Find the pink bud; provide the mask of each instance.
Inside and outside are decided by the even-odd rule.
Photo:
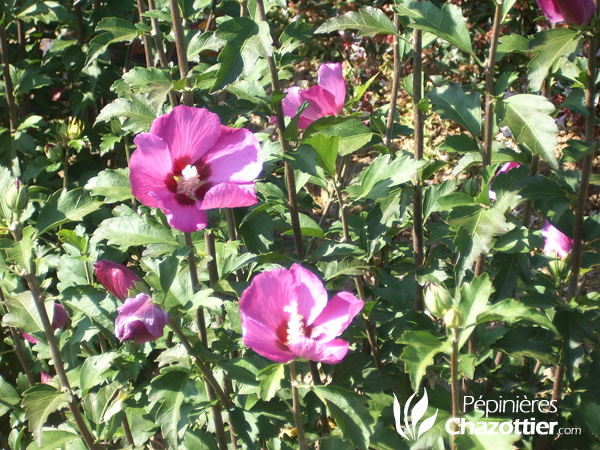
[[[135,275],[135,273],[126,267],[108,260],[100,260],[94,264],[94,272],[100,283],[112,294],[120,300],[125,300],[128,296],[129,289],[133,288],[136,283],[141,281],[140,278]]]
[[[121,341],[132,340],[140,344],[158,339],[163,335],[163,330],[168,320],[168,314],[161,308],[151,303],[151,297],[146,294],[142,293],[133,298],[127,298],[122,306],[117,307],[119,314],[115,323],[115,336]]]
[[[543,251],[546,256],[558,256],[559,260],[565,258],[571,251],[573,247],[573,239],[563,233],[548,221],[546,221],[541,233],[544,239],[544,244]]]
[[[580,26],[589,24],[597,9],[594,0],[537,0],[539,7],[551,23],[555,23],[563,21],[570,25],[578,25]]]
[[[49,374],[47,373],[42,371],[41,374],[41,383],[44,384],[50,384],[50,381],[54,378]]]

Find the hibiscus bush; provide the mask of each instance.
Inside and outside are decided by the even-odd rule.
[[[13,450],[218,449],[600,449],[600,311],[600,222],[597,173],[599,17],[595,0],[378,1],[188,0],[7,0],[0,6],[0,112],[0,293],[3,337],[0,343],[0,448]]]

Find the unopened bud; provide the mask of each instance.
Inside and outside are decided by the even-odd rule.
[[[465,193],[472,197],[476,197],[479,192],[479,187],[478,182],[474,179],[470,179],[466,181],[464,185],[464,189]]]
[[[444,317],[445,313],[452,307],[452,299],[447,289],[440,285],[433,283],[429,283],[425,295],[425,304],[427,308],[433,316],[440,318]]]
[[[6,193],[6,201],[7,205],[12,212],[19,213],[24,211],[27,206],[29,199],[28,190],[26,186],[22,185],[19,179],[16,179],[13,184],[10,185]]]
[[[69,122],[67,133],[70,140],[71,139],[75,139],[79,138],[84,129],[84,125],[82,121],[76,117]]]
[[[457,306],[453,306],[444,314],[444,322],[446,326],[451,329],[457,329],[461,326],[463,319],[463,314],[455,307]]]

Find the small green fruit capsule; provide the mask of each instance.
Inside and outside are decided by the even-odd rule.
[[[433,316],[440,318],[444,317],[445,313],[452,307],[452,299],[447,289],[443,286],[433,283],[429,283],[426,290],[424,301],[427,308]]]
[[[476,180],[474,179],[470,179],[465,182],[464,187],[465,193],[472,197],[476,197],[478,195],[479,191],[479,186]]]
[[[463,314],[455,307],[457,306],[452,306],[446,313],[444,316],[444,322],[447,327],[451,329],[459,329],[463,321]]]
[[[6,193],[6,201],[7,205],[11,211],[16,212],[20,212],[24,211],[28,204],[29,198],[27,187],[22,185],[19,179],[16,179],[13,184],[10,185]]]

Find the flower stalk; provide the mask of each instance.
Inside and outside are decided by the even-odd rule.
[[[390,103],[386,127],[385,139],[384,143],[386,147],[390,148],[392,139],[394,120],[397,104],[397,100],[400,83],[400,70],[401,66],[400,57],[400,37],[399,39],[400,23],[397,13],[394,13],[393,20],[397,35],[394,37],[393,56],[394,72],[392,82]]]
[[[458,347],[458,331],[456,328],[452,328],[452,343],[451,366],[451,387],[452,409],[452,417],[457,419],[460,414],[459,399],[458,376],[458,356],[459,352]],[[455,420],[453,423],[452,450],[457,450],[457,446],[455,442],[455,438],[457,433],[457,424]]]
[[[288,205],[290,212],[296,252],[299,258],[303,259],[305,255],[302,239],[302,234],[299,219],[299,210],[294,171],[288,162],[284,160],[284,166],[288,196]],[[290,144],[284,136],[285,128],[285,123],[283,109],[280,101],[275,112],[276,123],[280,145],[284,153],[290,151]],[[267,59],[271,82],[271,88],[274,93],[280,90],[278,72],[274,58],[271,54]],[[267,22],[266,17],[263,0],[257,0],[257,18],[261,21]]]
[[[299,398],[298,387],[298,382],[297,375],[295,367],[295,361],[293,360],[289,363],[290,379],[292,391],[293,411],[293,415],[296,427],[297,433],[298,442],[300,450],[307,450],[308,448],[305,437],[304,432],[301,413],[300,409],[301,407]]]
[[[577,296],[580,289],[579,284],[579,277],[584,249],[583,246],[583,236],[584,216],[595,152],[590,152],[583,160],[580,185],[576,200],[576,204],[573,239],[573,248],[571,258],[571,272],[567,292],[567,300]],[[596,145],[595,138],[596,125],[595,104],[596,89],[595,84],[597,73],[598,34],[600,31],[600,25],[596,25],[596,33],[590,35],[588,54],[588,76],[586,90],[586,106],[589,112],[586,118],[585,125],[585,138],[591,147]]]
[[[5,96],[9,112],[9,124],[11,133],[16,131],[18,123],[17,109],[14,94],[12,79],[10,73],[10,63],[8,53],[8,45],[5,25],[0,25],[0,51],[1,61],[3,65],[3,75]]]
[[[415,29],[413,32],[413,106],[414,128],[414,158],[418,161],[423,159],[424,149],[424,112],[418,107],[423,97],[422,40],[422,30]],[[422,267],[425,261],[424,248],[423,211],[423,203],[422,184],[417,172],[414,182],[413,205],[413,224],[412,235],[415,264],[418,267]],[[423,287],[416,281],[415,304],[416,311],[423,311],[424,307],[424,300]]]

